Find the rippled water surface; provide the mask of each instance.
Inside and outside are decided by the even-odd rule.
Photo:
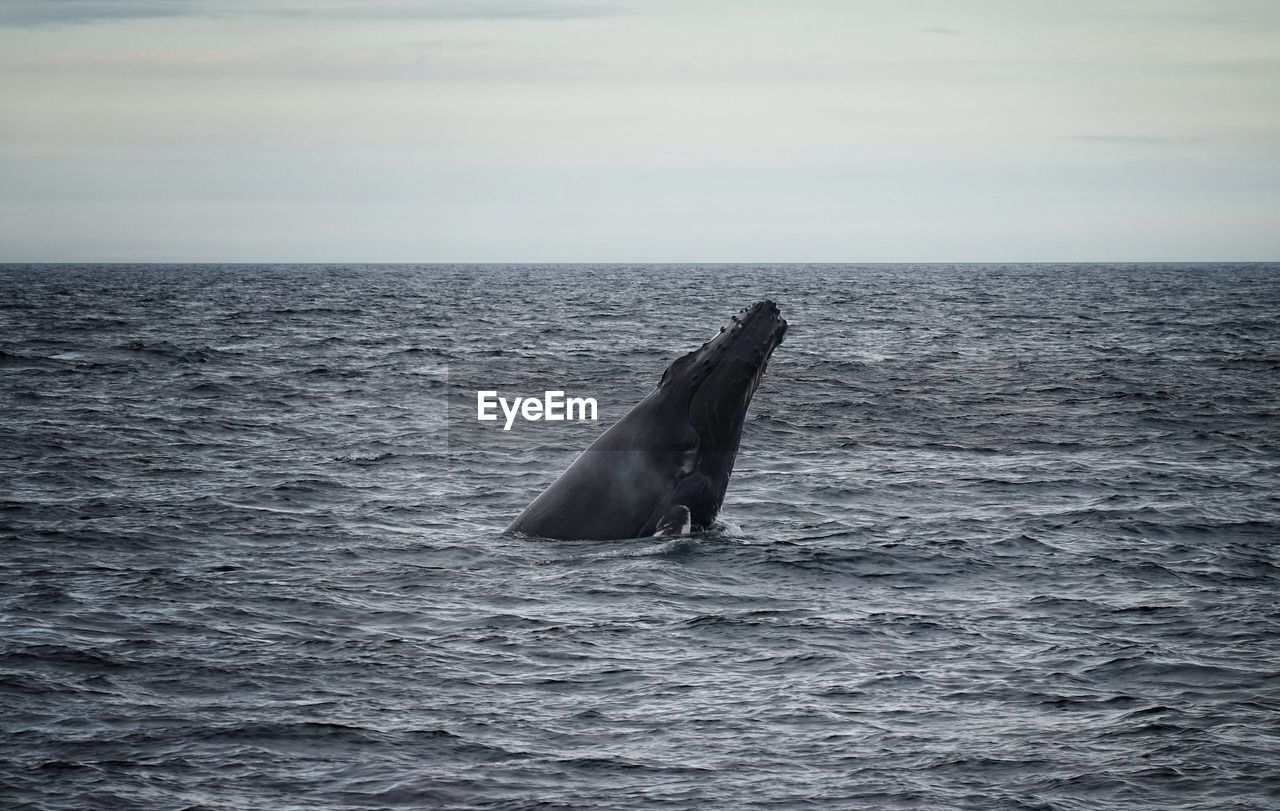
[[[1280,799],[1280,413],[1280,266],[746,266],[574,267],[144,266],[0,267],[0,805],[18,808],[1012,808],[1069,809],[1270,808]],[[719,526],[699,537],[600,543],[532,541],[501,530],[595,435],[654,386],[667,362],[706,340],[741,306],[773,297],[792,326],[754,401]],[[479,427],[461,405],[488,374],[502,380],[515,369],[529,382],[598,397],[602,422]]]

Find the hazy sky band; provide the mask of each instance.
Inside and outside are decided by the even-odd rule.
[[[0,7],[0,261],[894,261],[1275,260],[1280,255],[1280,3],[1266,2],[466,2],[119,2],[10,0]]]

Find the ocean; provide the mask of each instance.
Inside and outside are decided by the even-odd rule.
[[[643,809],[1264,809],[1280,803],[1280,264],[742,265],[4,265],[0,275],[0,806],[16,809]],[[504,528],[591,440],[654,387],[668,363],[710,338],[743,306],[774,298],[790,326],[753,401],[719,523],[695,537],[566,543],[503,534]],[[599,421],[479,424],[472,409],[477,388],[529,395],[556,388],[599,400]]]

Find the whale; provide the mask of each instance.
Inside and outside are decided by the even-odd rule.
[[[740,311],[715,337],[668,365],[653,391],[604,432],[508,526],[507,532],[555,540],[614,540],[689,535],[709,528],[721,509],[739,447],[748,408],[774,351],[782,342],[788,326],[774,301],[762,300]]]

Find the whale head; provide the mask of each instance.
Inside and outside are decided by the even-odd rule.
[[[576,460],[513,521],[508,530],[531,536],[569,540],[605,540],[688,533],[711,525],[723,502],[737,452],[748,407],[775,348],[781,343],[787,327],[773,301],[761,301],[740,312],[717,336],[670,364],[655,389],[593,442]]]
[[[663,410],[676,417],[670,421],[674,428],[671,451],[675,453],[680,476],[668,503],[688,506],[694,526],[708,526],[718,513],[726,491],[738,449],[748,406],[760,383],[772,353],[782,341],[788,327],[773,300],[763,300],[739,312],[715,337],[672,363],[663,374],[655,394],[663,404]]]

